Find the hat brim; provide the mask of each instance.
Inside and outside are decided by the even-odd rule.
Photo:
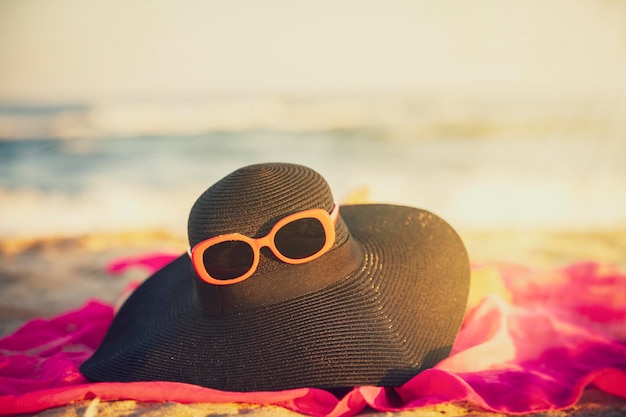
[[[424,369],[429,368],[448,355],[462,322],[469,288],[469,261],[461,239],[445,221],[430,212],[408,207],[376,204],[341,206],[341,215],[354,241],[363,249],[363,259],[360,266],[351,274],[324,288],[284,301],[221,317],[205,315],[194,297],[194,273],[188,256],[184,254],[146,280],[131,296],[119,311],[99,349],[80,367],[84,375],[96,381],[141,381],[160,380],[184,382],[227,391],[262,391],[306,387],[334,388],[367,385],[399,386]]]

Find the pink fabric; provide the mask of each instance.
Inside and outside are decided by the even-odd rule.
[[[240,402],[279,405],[298,412],[311,415],[352,416],[369,406],[380,411],[406,410],[439,403],[464,400],[491,411],[510,413],[525,413],[566,408],[576,403],[585,387],[592,385],[616,396],[626,397],[626,275],[596,263],[574,264],[558,271],[538,271],[518,265],[501,264],[497,266],[513,298],[511,303],[490,295],[467,315],[450,357],[398,388],[357,387],[340,400],[324,390],[306,388],[268,393],[236,393],[219,391],[181,383],[161,382],[114,383],[90,383],[78,372],[78,367],[100,343],[114,315],[114,307],[97,301],[89,301],[81,308],[48,320],[32,320],[15,333],[0,340],[0,415],[35,412],[74,401],[98,397],[103,400],[132,399],[143,401],[208,402]],[[111,272],[134,266],[157,269],[174,257],[158,255],[124,260],[110,266]]]
[[[123,258],[110,263],[106,268],[107,272],[111,274],[120,274],[132,267],[142,267],[151,273],[158,270],[172,261],[176,257],[170,254],[162,253],[154,253],[149,255]]]

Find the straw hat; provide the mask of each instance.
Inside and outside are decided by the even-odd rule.
[[[160,380],[184,382],[222,390],[237,391],[279,390],[300,387],[339,388],[366,385],[397,386],[448,356],[464,315],[469,287],[469,268],[466,250],[456,232],[438,216],[417,208],[377,204],[336,206],[329,187],[320,174],[302,165],[271,163],[242,167],[211,186],[198,198],[189,215],[188,234],[191,249],[146,280],[123,305],[99,349],[80,369],[89,378],[99,381],[139,381]],[[231,245],[247,246],[234,270]]]

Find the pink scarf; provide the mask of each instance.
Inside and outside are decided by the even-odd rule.
[[[506,300],[490,294],[467,314],[451,356],[432,369],[422,372],[402,386],[391,389],[367,386],[355,388],[340,400],[324,390],[304,388],[284,391],[239,393],[220,391],[182,383],[165,382],[91,383],[78,372],[78,366],[91,355],[103,338],[114,315],[114,307],[98,301],[89,301],[83,307],[48,320],[34,319],[12,334],[0,340],[0,414],[31,413],[77,401],[98,398],[102,400],[174,401],[182,403],[205,402],[238,402],[279,405],[298,412],[315,416],[353,416],[368,406],[378,411],[399,411],[446,402],[466,401],[490,411],[506,413],[526,413],[566,408],[575,404],[585,388],[591,385],[617,396],[626,397],[626,275],[594,263],[573,264],[558,271],[539,271],[520,266],[505,264],[495,264],[512,299]],[[122,260],[111,265],[110,272],[119,272],[131,266],[142,266],[153,272],[174,258],[170,255],[154,255]]]

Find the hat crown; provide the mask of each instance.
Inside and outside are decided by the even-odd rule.
[[[310,168],[295,164],[277,163],[265,163],[243,167],[231,173],[210,187],[197,199],[190,212],[188,223],[188,235],[190,248],[202,241],[215,236],[231,233],[238,233],[251,237],[260,237],[266,235],[277,221],[292,213],[314,208],[320,208],[330,212],[334,206],[334,200],[329,186],[322,176]],[[343,222],[337,222],[335,247],[347,240],[348,232]],[[262,273],[268,266],[262,260],[257,271]]]

